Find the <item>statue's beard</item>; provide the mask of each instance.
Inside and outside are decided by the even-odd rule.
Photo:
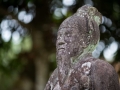
[[[66,51],[58,51],[57,54],[57,59],[58,69],[58,73],[59,77],[58,75],[59,79],[60,83],[59,81],[60,85],[63,84],[64,84],[65,81],[67,76],[68,76],[69,71],[71,67],[70,55],[71,54]]]

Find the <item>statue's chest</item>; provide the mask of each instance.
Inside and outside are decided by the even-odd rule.
[[[75,90],[88,89],[89,90],[90,84],[91,78],[90,80],[91,76],[90,78],[91,68],[91,62],[84,62],[84,63],[76,65],[73,69],[70,69],[68,76],[65,81],[62,87],[62,90]]]

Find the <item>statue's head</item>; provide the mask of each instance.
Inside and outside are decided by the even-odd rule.
[[[63,22],[60,26],[58,31],[57,42],[56,41],[57,53],[58,55],[67,54],[71,56],[69,57],[74,57],[80,55],[84,53],[92,53],[92,52],[97,44],[99,40],[100,36],[99,25],[100,25],[102,21],[102,17],[100,13],[98,12],[96,8],[88,5],[85,5],[83,6],[77,10],[77,12],[72,16],[68,18],[64,21]]]

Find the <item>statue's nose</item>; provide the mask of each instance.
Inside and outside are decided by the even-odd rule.
[[[59,37],[58,41],[58,45],[62,45],[66,43],[65,42],[63,35],[62,37]]]

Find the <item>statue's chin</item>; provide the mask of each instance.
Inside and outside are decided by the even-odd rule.
[[[65,54],[65,50],[64,49],[60,49],[57,51],[58,55],[64,55]]]

